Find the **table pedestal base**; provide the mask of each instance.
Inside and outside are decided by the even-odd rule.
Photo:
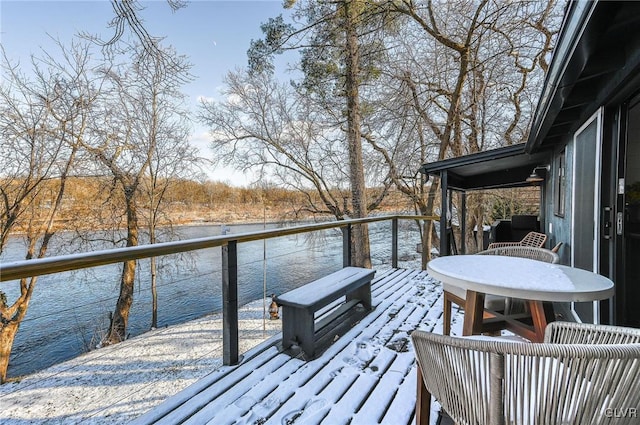
[[[465,309],[463,328],[462,332],[464,336],[473,335],[490,332],[497,332],[504,329],[508,330],[533,342],[542,342],[547,324],[555,320],[552,303],[530,300],[526,301],[529,307],[529,313],[519,314],[508,314],[484,309],[485,293],[467,290],[465,300],[447,291],[444,291],[443,334],[450,335],[451,311],[451,304],[456,303]]]

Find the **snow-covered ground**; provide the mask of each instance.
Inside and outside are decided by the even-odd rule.
[[[183,324],[155,330],[113,346],[102,348],[28,376],[18,381],[0,385],[0,424],[13,425],[32,423],[45,424],[107,424],[126,423],[222,365],[222,325],[221,314],[216,314]],[[263,320],[263,302],[260,300],[242,307],[239,313],[240,339],[240,351],[245,352],[271,336],[281,332],[281,320]]]
[[[183,324],[155,330],[113,346],[102,348],[28,376],[18,381],[0,385],[0,425],[49,424],[125,424],[222,366],[222,317],[216,314]],[[246,352],[272,336],[281,332],[281,320],[265,320],[262,300],[243,306],[239,312],[240,340],[240,352]],[[437,418],[438,406],[436,402],[432,406],[432,424]],[[456,326],[462,325],[459,319]]]

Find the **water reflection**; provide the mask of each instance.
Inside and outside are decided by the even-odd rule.
[[[40,277],[25,319],[16,338],[9,368],[9,376],[28,374],[76,356],[95,346],[109,325],[109,316],[117,299],[121,266],[114,264],[81,271],[56,274]],[[342,267],[342,233],[340,229],[330,229],[323,231],[238,244],[238,292],[240,305],[273,293],[279,294],[327,274]],[[212,313],[221,311],[221,248],[194,251],[187,256],[164,257],[160,262],[160,273],[158,279],[158,323],[160,327],[181,323]],[[149,274],[149,260],[139,260],[135,294],[128,328],[129,336],[139,335],[149,329],[151,321],[151,296]],[[390,262],[390,223],[370,225],[372,251],[374,266]],[[222,226],[204,225],[177,228],[180,240],[220,235]],[[18,238],[14,238],[0,259],[4,261],[20,260],[24,253],[23,242]],[[263,230],[263,224],[228,226],[230,234]],[[11,302],[19,293],[18,282],[4,282],[2,288]],[[404,239],[419,238],[415,230],[405,229]],[[275,228],[274,223],[266,228]],[[407,246],[416,246],[412,241]]]

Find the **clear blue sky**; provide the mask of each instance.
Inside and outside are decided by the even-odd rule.
[[[195,109],[199,96],[218,98],[218,92],[226,73],[238,67],[245,67],[247,63],[246,53],[251,39],[259,39],[262,35],[260,24],[282,13],[286,15],[281,0],[243,1],[191,1],[188,6],[173,13],[164,0],[141,2],[145,9],[140,14],[151,35],[166,37],[163,43],[175,47],[178,53],[188,56],[194,66],[192,73],[198,78],[184,89]],[[67,1],[51,0],[32,1],[26,0],[0,0],[0,41],[9,58],[15,60],[19,59],[24,66],[29,65],[29,54],[39,54],[42,48],[47,49],[52,47],[53,43],[48,35],[68,44],[76,33],[84,31],[110,38],[112,31],[106,27],[113,16],[111,4],[106,0]],[[210,174],[212,179],[225,180],[238,184],[246,184],[248,180],[244,176],[232,173],[228,170],[218,170]],[[204,156],[210,155],[202,127],[197,127],[191,142],[199,148]]]

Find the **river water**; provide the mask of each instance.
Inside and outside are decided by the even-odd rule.
[[[96,346],[109,324],[109,314],[113,310],[118,294],[121,265],[115,264],[82,271],[40,276],[27,315],[22,323],[14,344],[8,372],[8,376],[19,376],[31,373],[74,357]],[[238,244],[238,293],[240,305],[263,298],[264,294],[279,294],[342,268],[342,233],[338,228],[312,233]],[[184,322],[213,313],[221,311],[221,247],[192,252],[186,257],[169,256],[159,260],[161,269],[158,279],[158,326],[162,327]],[[136,286],[128,327],[129,336],[135,336],[149,330],[151,322],[151,297],[148,260],[141,260],[138,267]],[[390,267],[391,253],[391,225],[387,222],[370,224],[372,260],[375,268]],[[419,254],[414,251],[419,238],[416,226],[406,223],[401,228],[399,238],[399,258],[415,261]],[[185,226],[178,229],[179,240],[221,235],[221,226],[204,225],[200,226]],[[11,239],[0,261],[14,261],[24,257],[24,242],[18,237]],[[247,232],[279,227],[275,224],[227,225],[230,234]],[[3,282],[1,288],[11,303],[19,293],[19,282]]]

